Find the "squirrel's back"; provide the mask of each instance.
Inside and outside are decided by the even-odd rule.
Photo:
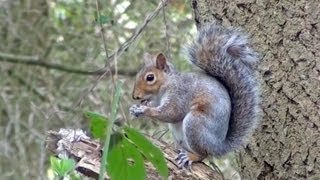
[[[201,28],[201,29],[197,38],[188,48],[189,57],[191,62],[205,71],[205,72],[219,80],[228,90],[231,100],[231,113],[226,141],[224,144],[223,151],[216,153],[222,155],[232,150],[239,148],[239,146],[244,145],[248,136],[255,128],[258,120],[259,104],[259,100],[258,85],[254,71],[255,65],[258,61],[257,55],[248,44],[247,38],[238,31],[234,29],[230,29],[214,24],[210,24]]]

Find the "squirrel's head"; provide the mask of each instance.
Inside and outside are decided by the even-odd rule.
[[[134,86],[132,97],[135,100],[141,100],[141,102],[148,101],[152,99],[154,97],[158,95],[160,89],[164,84],[166,81],[168,73],[172,70],[171,66],[167,61],[166,57],[161,53],[160,53],[155,56],[145,53],[144,56],[144,65],[138,73],[136,77],[136,80]]]

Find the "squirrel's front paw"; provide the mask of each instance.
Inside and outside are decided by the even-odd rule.
[[[145,112],[147,108],[147,106],[139,105],[135,105],[131,106],[129,110],[130,114],[136,117],[142,116]]]

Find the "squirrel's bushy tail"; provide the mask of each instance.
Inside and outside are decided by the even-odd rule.
[[[252,132],[256,125],[258,120],[259,102],[258,87],[253,68],[258,61],[257,54],[249,47],[247,38],[238,31],[234,29],[228,29],[214,24],[210,24],[203,27],[199,32],[197,39],[188,47],[188,51],[191,62],[202,69],[206,72],[220,81],[228,90],[231,100],[231,106],[232,108],[229,128],[225,142],[225,147],[221,147],[221,152],[214,152],[218,155],[222,155],[230,151],[238,148],[242,145],[245,145],[247,136]]]

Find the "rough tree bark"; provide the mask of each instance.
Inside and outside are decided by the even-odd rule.
[[[262,61],[259,68],[261,83],[263,120],[252,141],[239,155],[239,161],[240,171],[243,179],[311,179],[320,177],[320,134],[319,130],[320,122],[319,115],[320,97],[320,67],[319,63],[320,57],[320,4],[318,0],[306,1],[280,1],[276,0],[268,1],[254,0],[242,1],[220,0],[215,1],[209,0],[192,0],[192,7],[195,13],[195,20],[197,24],[209,21],[218,21],[227,26],[239,26],[251,36],[256,49],[261,55]]]

